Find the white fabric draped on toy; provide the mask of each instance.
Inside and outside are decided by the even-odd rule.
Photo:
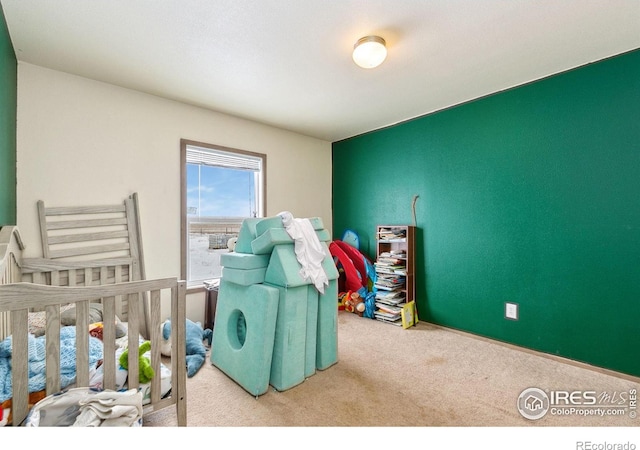
[[[327,276],[322,266],[322,262],[326,256],[325,252],[309,219],[294,218],[290,212],[285,211],[278,214],[282,219],[284,227],[291,238],[294,239],[294,246],[296,257],[301,266],[300,275],[304,280],[310,280],[319,292],[323,294],[325,287],[329,284]]]

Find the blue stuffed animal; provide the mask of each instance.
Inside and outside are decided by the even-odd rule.
[[[200,323],[186,319],[186,356],[187,376],[192,377],[202,366],[206,358],[206,348],[204,342],[206,341],[208,346],[211,346],[212,336],[212,329],[204,329]],[[170,356],[171,352],[171,322],[168,320],[164,322],[162,330],[163,342],[161,346],[161,353],[166,356]]]

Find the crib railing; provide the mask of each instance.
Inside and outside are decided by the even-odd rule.
[[[22,281],[35,284],[72,287],[81,286],[98,286],[133,281],[132,274],[132,258],[124,257],[86,261],[63,261],[40,258],[27,258],[22,260],[21,267]],[[125,297],[116,299],[116,313],[119,319],[127,322],[130,313],[128,299]],[[143,321],[142,333],[147,334],[146,325]],[[144,305],[142,305],[141,313],[144,313]]]

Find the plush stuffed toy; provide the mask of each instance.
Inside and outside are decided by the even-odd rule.
[[[344,307],[346,311],[355,313],[362,317],[366,306],[362,297],[358,292],[349,292],[343,297]]]
[[[149,359],[142,355],[151,350],[151,345],[150,341],[144,341],[139,347],[139,380],[141,384],[149,383],[155,374],[154,370],[151,366]],[[128,367],[128,348],[120,356],[119,361],[120,365],[126,370]]]
[[[186,318],[186,356],[187,376],[192,377],[202,366],[206,358],[206,348],[204,343],[206,340],[209,347],[212,340],[212,329],[203,329],[202,325],[198,322],[193,322]],[[161,345],[161,353],[166,356],[171,356],[171,323],[168,319],[162,326],[162,331],[163,341]]]

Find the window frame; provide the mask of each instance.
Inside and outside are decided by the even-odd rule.
[[[186,139],[180,139],[180,160],[181,182],[181,205],[180,218],[181,224],[180,228],[181,238],[181,260],[180,267],[181,279],[187,281],[187,292],[194,292],[204,290],[204,284],[198,284],[189,286],[189,282],[187,274],[188,259],[188,241],[187,204],[187,151],[188,147],[197,147],[214,151],[220,151],[244,156],[248,156],[262,159],[261,168],[260,202],[262,206],[261,211],[258,212],[258,217],[263,217],[267,209],[267,194],[266,190],[267,186],[267,154],[254,152]]]

